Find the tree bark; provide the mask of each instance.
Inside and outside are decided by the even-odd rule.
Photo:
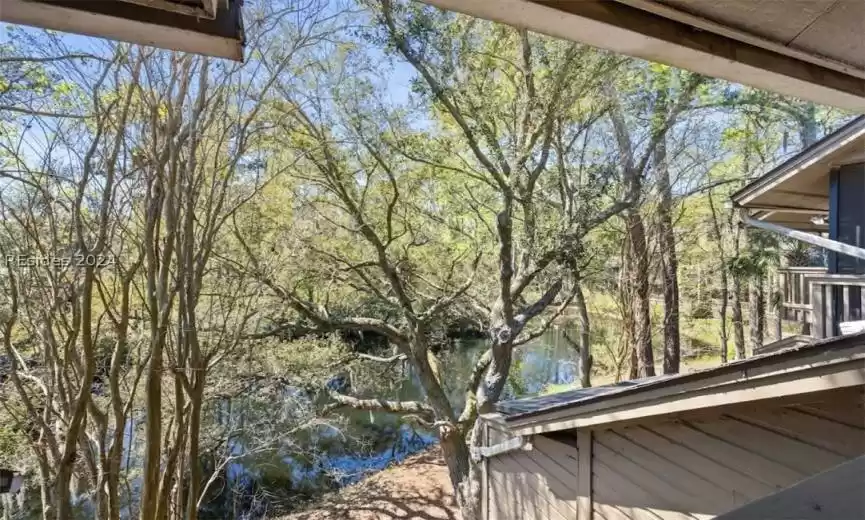
[[[814,144],[817,140],[817,125],[816,104],[809,102],[805,102],[798,119],[800,138],[803,150]]]
[[[757,273],[751,280],[749,286],[749,306],[750,346],[752,354],[762,348],[765,328],[765,297],[763,277]]]
[[[626,221],[630,251],[628,258],[630,265],[628,269],[629,279],[632,289],[633,341],[633,347],[636,353],[637,365],[636,377],[640,378],[654,376],[655,372],[652,346],[649,289],[649,270],[645,228],[642,218],[638,210],[629,208],[626,215]]]
[[[766,312],[771,314],[773,318],[774,341],[779,341],[783,338],[782,321],[782,314],[781,302],[783,298],[780,286],[780,275],[778,271],[774,270],[771,276],[771,282],[770,291],[767,300]]]
[[[720,323],[719,330],[719,337],[720,343],[719,347],[720,353],[720,362],[725,365],[728,361],[728,341],[727,318],[727,313],[729,293],[726,266],[722,266],[720,276],[721,290],[720,294],[721,298],[721,302],[719,312]]]
[[[654,160],[657,176],[658,188],[660,197],[658,210],[659,228],[660,256],[664,289],[664,348],[663,371],[666,375],[680,372],[680,333],[679,310],[678,263],[672,217],[672,197],[667,160],[666,141],[662,138],[658,143],[654,155]]]
[[[575,297],[574,301],[577,309],[578,341],[579,351],[579,373],[580,383],[583,388],[587,388],[591,386],[591,380],[592,360],[590,338],[590,323],[587,306],[581,286],[578,280],[574,282],[577,284],[575,291]]]
[[[713,237],[716,243],[718,252],[720,284],[720,304],[719,317],[720,319],[719,332],[720,345],[719,346],[721,363],[724,364],[728,362],[728,346],[727,313],[729,293],[726,259],[723,242],[723,235],[721,229],[721,225],[714,204],[711,191],[708,198],[712,219],[712,224]]]
[[[742,284],[741,275],[733,274],[733,289],[732,312],[734,332],[734,343],[736,354],[736,359],[745,359],[746,356],[743,317],[742,312]]]
[[[471,461],[469,448],[459,430],[449,425],[439,427],[439,437],[443,455],[448,467],[449,476],[454,488],[455,497],[462,520],[481,520],[480,504],[481,488],[480,469]]]
[[[732,274],[733,297],[732,302],[732,309],[734,333],[734,343],[737,360],[745,359],[746,353],[742,307],[743,285],[743,274],[738,270],[734,270]],[[731,213],[729,216],[729,224],[732,229],[735,229],[733,243],[734,247],[733,258],[738,258],[741,253],[741,229],[734,221],[735,216]]]

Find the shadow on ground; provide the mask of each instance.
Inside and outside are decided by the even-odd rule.
[[[409,458],[401,464],[391,467],[339,492],[328,495],[309,510],[286,516],[282,520],[381,520],[406,519],[429,520],[456,520],[458,517],[446,468],[438,447]]]

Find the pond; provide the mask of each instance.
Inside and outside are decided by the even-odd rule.
[[[338,412],[339,420],[304,425],[306,420],[315,416],[316,398],[302,390],[290,387],[278,389],[275,393],[215,403],[207,411],[202,432],[203,442],[211,434],[215,440],[228,435],[229,441],[220,454],[203,453],[200,460],[206,475],[219,468],[219,477],[211,485],[201,515],[202,520],[255,520],[300,508],[323,493],[350,484],[424,449],[437,442],[433,433],[396,415],[343,409]],[[573,383],[577,378],[577,355],[557,329],[552,329],[540,338],[516,350],[504,398],[513,398],[538,394],[548,385]],[[407,365],[393,364],[385,371],[357,374],[352,377],[352,391],[360,396],[407,400],[423,400],[423,391],[416,375]],[[485,340],[457,340],[453,347],[439,354],[446,391],[458,410],[463,406],[465,384],[477,360],[487,348]],[[40,518],[38,491],[31,486],[18,509],[20,519]],[[93,510],[85,492],[77,497],[77,518],[93,518]],[[134,476],[141,465],[133,450],[125,449],[125,463]],[[130,421],[124,445],[138,445],[143,441]],[[128,489],[132,496],[138,495],[134,479]]]
[[[345,421],[338,426],[323,426],[306,432],[294,441],[293,449],[246,457],[227,468],[225,484],[220,487],[221,493],[211,496],[201,518],[214,520],[229,518],[262,519],[267,511],[296,509],[325,491],[348,485],[426,448],[437,441],[434,434],[395,415],[344,409],[340,413]],[[505,390],[505,399],[535,395],[551,384],[569,384],[577,381],[577,354],[557,329],[552,329],[541,337],[515,350],[512,371]],[[423,391],[417,376],[408,366],[396,365],[391,370],[397,372],[386,376],[381,373],[350,376],[354,393],[362,397],[408,400],[423,400]],[[458,410],[463,406],[465,384],[477,360],[487,348],[485,340],[458,340],[452,348],[440,353],[445,389]],[[255,405],[241,402],[247,421]]]

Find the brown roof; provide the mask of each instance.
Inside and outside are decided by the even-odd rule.
[[[812,356],[818,353],[825,353],[827,357],[845,355],[845,351],[861,347],[865,341],[865,332],[858,334],[818,340],[805,344],[732,362],[715,367],[696,371],[684,374],[664,375],[622,382],[599,387],[579,389],[541,396],[501,402],[496,405],[497,411],[509,422],[555,411],[571,409],[576,413],[581,407],[590,403],[598,403],[610,398],[633,394],[664,387],[674,387],[681,384],[710,378],[721,374],[746,371],[752,368]]]

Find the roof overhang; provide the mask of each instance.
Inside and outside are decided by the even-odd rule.
[[[763,498],[716,517],[715,520],[756,520],[773,519],[804,520],[865,518],[865,501],[862,491],[865,480],[865,455],[836,466]]]
[[[732,195],[733,202],[737,207],[744,208],[752,219],[806,232],[827,232],[830,195],[830,171],[838,166],[865,162],[865,115],[852,121],[799,154],[788,160]]]
[[[242,25],[240,0],[0,0],[0,21],[74,33],[236,60],[242,60],[244,39]]]
[[[832,106],[865,112],[865,38],[865,3],[860,0],[799,0],[791,7],[788,2],[756,2],[752,0],[724,0],[697,2],[686,0],[583,0],[423,0],[436,6],[629,55]]]
[[[718,408],[735,404],[794,397],[823,391],[865,386],[865,333],[824,340],[774,353],[756,356],[710,369],[681,375],[653,378],[609,392],[590,392],[586,398],[579,397],[584,390],[561,393],[559,403],[532,411],[513,414],[501,413],[512,435],[530,435],[571,429],[600,427],[674,415],[691,411]]]

